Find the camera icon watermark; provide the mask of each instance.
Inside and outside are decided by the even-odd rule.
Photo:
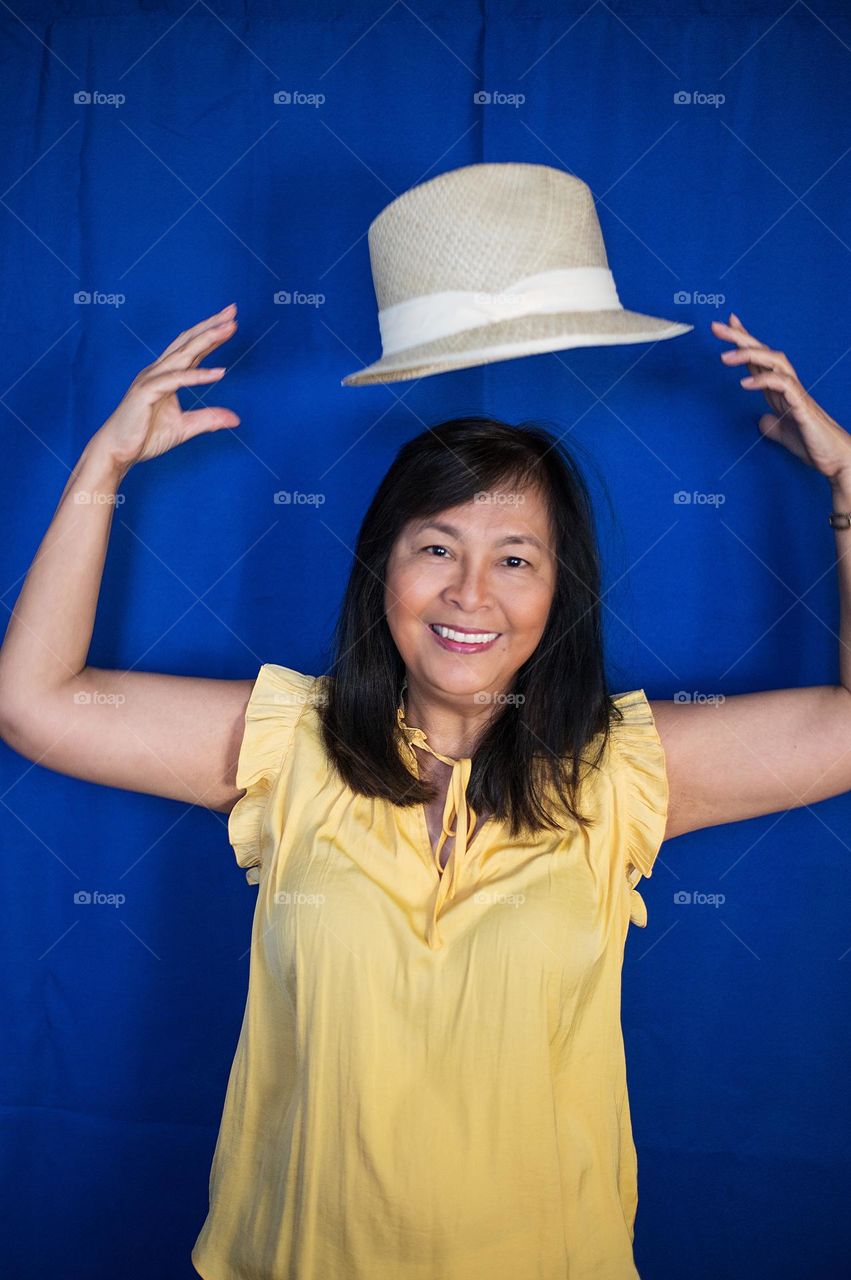
[[[75,492],[74,499],[75,504],[84,505],[122,505],[126,500],[126,496],[122,493],[115,493],[96,491],[84,491]]]
[[[674,493],[673,498],[674,505],[681,505],[712,506],[719,507],[726,502],[726,494],[719,493],[679,490]]]
[[[291,491],[281,490],[274,493],[273,500],[276,505],[292,505],[321,506],[326,502],[326,495],[322,493],[303,493],[297,490]]]
[[[286,706],[304,706],[311,702],[314,695],[306,691],[290,690],[280,690],[272,693],[270,699],[271,703],[275,705]]]
[[[674,105],[708,105],[716,108],[726,103],[726,96],[722,93],[704,93],[700,91],[679,91],[674,93],[673,98]]]
[[[711,306],[717,308],[725,305],[727,296],[722,293],[705,293],[697,290],[693,291],[681,290],[674,293],[672,302],[676,305],[692,305]]]
[[[273,301],[275,305],[298,305],[318,307],[324,305],[327,296],[320,292],[308,292],[296,290],[278,290],[273,295]]]
[[[120,706],[126,703],[126,696],[122,694],[87,690],[76,690],[72,696],[72,702],[77,705],[91,705]]]
[[[526,700],[525,695],[518,693],[508,693],[492,692],[485,690],[475,692],[473,699],[475,703],[483,704],[506,705],[515,705],[519,706],[524,704]]]
[[[477,903],[484,905],[502,905],[517,909],[526,901],[526,897],[522,892],[512,893],[503,893],[493,890],[479,890],[473,896],[473,900]]]
[[[108,905],[116,907],[122,906],[126,901],[126,894],[104,893],[98,890],[90,891],[81,890],[75,892],[73,896],[74,905]]]
[[[122,293],[108,293],[96,290],[92,291],[81,290],[74,293],[73,300],[75,305],[105,305],[117,307],[123,305],[127,296]]]
[[[326,102],[326,96],[322,93],[307,93],[297,90],[289,91],[283,90],[273,92],[273,101],[275,105],[308,106],[318,108]]]
[[[726,903],[726,896],[722,893],[703,893],[699,891],[687,891],[681,890],[673,893],[673,901],[675,905],[705,905],[718,907]]]
[[[126,101],[126,95],[119,93],[106,94],[100,91],[89,91],[81,90],[74,93],[73,100],[76,105],[105,105],[117,108],[123,105]]]
[[[473,93],[473,105],[502,105],[517,108],[525,104],[526,96],[522,93],[508,93],[496,90],[491,91],[481,90]]]
[[[526,494],[521,492],[496,490],[488,491],[475,491],[472,501],[478,504],[485,505],[522,506],[526,500]]]

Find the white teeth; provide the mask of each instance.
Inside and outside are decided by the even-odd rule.
[[[447,627],[432,624],[431,629],[444,638],[448,638],[454,641],[469,644],[476,644],[485,643],[492,640],[497,637],[500,633],[464,633],[455,631]]]

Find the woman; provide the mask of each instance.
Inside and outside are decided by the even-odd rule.
[[[191,1256],[206,1279],[469,1280],[636,1276],[632,1247],[637,1188],[619,1011],[621,961],[628,922],[647,923],[637,881],[650,875],[661,841],[695,829],[813,803],[851,787],[851,567],[839,554],[843,608],[839,684],[734,696],[713,707],[648,702],[642,689],[608,697],[602,658],[597,557],[587,490],[571,460],[548,433],[477,418],[447,422],[404,445],[376,494],[361,528],[329,678],[264,663],[256,679],[229,681],[96,669],[86,664],[116,491],[129,468],[202,432],[239,424],[223,407],[181,412],[176,390],[223,376],[198,364],[237,330],[234,305],[183,333],[141,375],[84,450],[26,579],[0,654],[0,721],[4,738],[21,754],[71,775],[229,812],[229,839],[258,896],[253,926],[249,993],[211,1173],[210,1209]],[[803,389],[786,357],[756,341],[733,315],[714,334],[733,345],[720,358],[752,370],[744,385],[764,391],[772,409],[759,428],[827,477],[836,512],[851,512],[851,440]]]

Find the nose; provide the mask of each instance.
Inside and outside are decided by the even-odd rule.
[[[454,605],[464,614],[474,614],[478,617],[483,609],[489,608],[493,602],[491,585],[488,580],[486,567],[469,563],[465,566],[460,563],[452,582],[445,587],[443,594],[447,603]]]

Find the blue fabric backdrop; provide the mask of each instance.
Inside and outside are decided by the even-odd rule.
[[[433,3],[429,0],[286,6],[267,2],[27,2],[0,11],[3,418],[2,597],[7,617],[75,459],[134,378],[182,329],[236,299],[240,321],[223,386],[182,395],[184,405],[227,403],[243,418],[237,430],[203,437],[129,474],[115,518],[90,663],[220,677],[252,677],[264,660],[321,672],[360,517],[399,445],[425,426],[467,411],[545,420],[588,458],[605,558],[607,647],[615,692],[643,686],[652,699],[837,682],[838,609],[827,483],[755,431],[764,402],[721,363],[709,320],[735,310],[758,337],[787,353],[813,395],[851,427],[848,330],[851,19],[843,0],[648,2]],[[254,895],[227,846],[225,815],[74,780],[37,766],[2,746],[4,922],[3,1188],[5,1273],[18,1279],[174,1280],[195,1275],[188,1256],[205,1213],[209,1167],[243,1009]],[[641,1180],[635,1256],[644,1279],[847,1275],[849,1252],[849,799],[847,795],[808,808],[692,834],[663,847],[653,879],[642,886],[650,923],[627,940],[623,1015]],[[591,185],[623,305],[696,325],[674,341],[542,355],[397,385],[341,389],[340,378],[381,354],[366,241],[368,222],[402,190],[448,169],[481,160],[543,162],[573,172]],[[77,893],[123,894],[121,905],[81,904]],[[681,892],[724,896],[715,906],[678,901]],[[321,496],[323,502],[275,502],[282,490]],[[280,291],[320,298],[278,303]]]

